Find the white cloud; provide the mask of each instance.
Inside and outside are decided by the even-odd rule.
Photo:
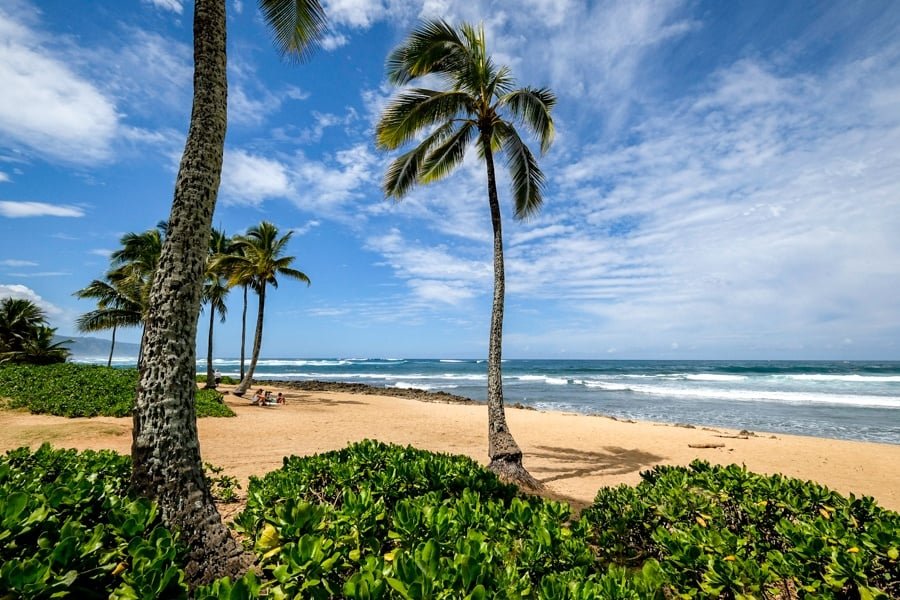
[[[160,9],[170,11],[181,15],[183,11],[183,4],[182,0],[142,0],[146,3],[151,4]]]
[[[296,227],[291,228],[295,235],[301,236],[320,226],[321,222],[318,220],[311,220],[303,225]]]
[[[110,146],[116,133],[119,117],[114,103],[90,82],[71,70],[62,57],[57,57],[43,45],[42,36],[21,21],[15,20],[12,15],[0,9],[0,81],[5,82],[0,88],[0,131],[14,147],[25,148],[40,155],[64,162],[91,164],[110,158]]]
[[[272,115],[278,111],[287,100],[303,100],[309,97],[309,94],[293,86],[289,86],[276,94],[264,89],[257,89],[257,97],[251,97],[247,90],[247,83],[242,84],[237,82],[229,87],[228,104],[228,112],[229,122],[259,126],[267,121]]]
[[[10,178],[8,174],[4,172],[0,171],[0,183],[6,182],[10,182]]]
[[[55,271],[44,271],[42,272],[10,272],[5,274],[8,276],[27,278],[54,277],[71,275],[71,272]]]
[[[9,298],[30,300],[44,310],[47,315],[52,317],[62,315],[63,311],[59,308],[51,303],[45,300],[33,290],[26,286],[19,284],[0,284],[0,298]]]
[[[18,218],[48,216],[65,217],[81,217],[85,216],[84,210],[76,206],[66,205],[58,205],[40,202],[16,201],[0,201],[0,215],[10,218]]]
[[[14,259],[5,259],[0,261],[0,265],[11,267],[19,267],[34,266],[38,266],[39,263],[31,261]]]
[[[277,160],[254,155],[241,149],[229,150],[225,152],[222,176],[221,192],[225,203],[258,205],[267,199],[291,196],[293,190],[285,165]]]
[[[109,258],[116,250],[99,248],[100,249],[92,249],[88,251],[88,255],[89,254],[102,257]]]

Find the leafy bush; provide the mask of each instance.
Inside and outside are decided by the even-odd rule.
[[[121,417],[131,415],[138,378],[137,369],[119,369],[102,366],[65,363],[45,366],[27,365],[0,365],[0,396],[11,399],[9,405],[14,408],[26,408],[34,413],[44,413],[69,417],[83,417],[104,416]],[[196,397],[197,417],[214,416],[218,417],[235,416],[232,410],[221,401],[221,395],[213,390],[198,390]]]
[[[343,450],[305,458],[287,457],[281,469],[250,481],[247,508],[234,522],[261,568],[235,581],[226,578],[191,591],[192,598],[321,598],[382,599],[533,598],[553,600],[712,598],[739,599],[757,598],[884,599],[900,597],[900,515],[880,508],[869,498],[845,498],[811,482],[756,475],[736,466],[714,467],[700,461],[684,467],[658,467],[644,474],[640,486],[601,489],[592,505],[573,523],[568,505],[520,495],[469,459],[364,440]],[[54,451],[45,446],[33,454],[24,448],[10,453],[0,462],[0,597],[177,598],[187,594],[177,538],[159,525],[154,503],[127,497],[129,459],[107,452]]]
[[[240,379],[227,375],[223,375],[221,379],[220,383],[227,385],[236,385],[240,383]],[[205,374],[198,374],[196,377],[196,381],[199,383],[206,383],[207,379],[207,375]]]
[[[130,459],[110,451],[95,451],[54,450],[45,445],[33,453],[25,448],[12,451],[0,459],[0,598],[44,598],[68,596],[74,598],[177,598],[186,596],[187,590],[180,565],[184,555],[173,535],[159,524],[155,503],[129,497],[126,492],[130,470]]]
[[[547,582],[548,588],[568,595],[569,581],[582,581],[593,559],[586,542],[571,535],[569,505],[517,494],[516,488],[503,483],[469,458],[433,453],[366,440],[339,451],[304,458],[286,457],[283,468],[260,478],[251,478],[246,509],[235,521],[236,527],[250,540],[269,583],[264,584],[274,597],[353,598],[489,598],[502,594],[511,597],[537,596],[544,576],[553,574],[557,583]]]
[[[689,468],[661,466],[642,474],[643,480],[638,486],[600,489],[593,505],[584,511],[577,529],[596,550],[599,561],[633,567],[651,559],[658,561],[668,585],[675,590],[692,590],[704,597],[791,597],[791,588],[817,598],[900,598],[900,562],[897,555],[900,542],[900,514],[879,508],[871,498],[844,497],[817,484],[779,476],[760,476],[735,465],[723,467],[696,460]]]

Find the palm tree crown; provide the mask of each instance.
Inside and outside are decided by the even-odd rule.
[[[412,33],[405,43],[392,52],[387,61],[388,78],[393,84],[404,85],[424,75],[435,75],[445,84],[446,90],[414,88],[403,91],[389,103],[376,129],[376,142],[381,148],[392,150],[404,145],[425,130],[429,131],[424,141],[392,162],[383,183],[385,194],[401,199],[415,184],[436,181],[448,175],[462,160],[469,143],[477,136],[478,154],[505,152],[511,177],[516,216],[520,218],[534,214],[541,206],[544,177],[533,154],[515,129],[515,122],[521,123],[538,138],[542,154],[548,150],[555,135],[551,111],[556,101],[555,95],[546,88],[516,88],[507,66],[497,66],[487,54],[483,29],[463,24],[458,31],[442,20],[426,22]]]
[[[290,231],[280,237],[278,228],[270,222],[265,221],[249,229],[245,235],[236,237],[234,243],[242,252],[222,256],[221,262],[225,271],[229,273],[228,277],[230,285],[239,285],[247,281],[251,282],[251,287],[259,294],[267,284],[278,288],[278,276],[284,276],[310,284],[310,279],[302,272],[290,267],[296,257],[283,255],[294,232]]]

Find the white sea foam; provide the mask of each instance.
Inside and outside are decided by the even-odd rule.
[[[408,382],[404,381],[398,381],[395,383],[387,387],[399,389],[419,389],[428,390],[432,389],[432,386],[425,384]]]
[[[463,363],[467,361],[456,359],[440,359],[439,362],[444,363]]]
[[[838,382],[842,381],[846,382],[867,383],[895,383],[900,382],[900,376],[859,375],[857,374],[844,375],[828,374],[796,374],[787,376],[788,379],[799,381],[809,381]]]
[[[738,375],[716,374],[680,374],[677,376],[687,380],[696,381],[721,382],[726,382],[743,381],[748,379],[748,376]]]
[[[692,388],[682,388],[666,386],[634,385],[629,389],[636,393],[661,396],[742,401],[770,401],[803,404],[824,404],[874,407],[885,408],[900,408],[900,397],[888,396],[834,394],[769,390]]]
[[[586,387],[600,389],[607,391],[631,391],[630,387],[626,385],[606,382],[602,381],[593,381],[587,380],[583,382]]]

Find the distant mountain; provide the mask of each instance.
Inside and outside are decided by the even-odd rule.
[[[54,342],[66,340],[73,340],[67,347],[71,350],[73,358],[84,358],[107,357],[109,353],[111,340],[106,339],[89,337],[67,336],[55,335]],[[139,350],[139,344],[122,342],[117,341],[115,345],[114,357],[123,358],[136,358]]]

